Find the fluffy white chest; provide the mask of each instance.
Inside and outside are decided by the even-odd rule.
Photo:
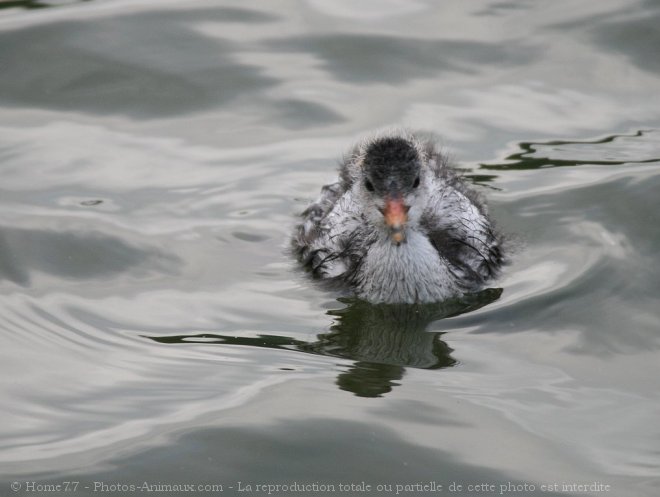
[[[454,277],[444,261],[424,235],[416,231],[409,231],[405,243],[397,246],[385,235],[370,246],[359,271],[358,296],[373,303],[416,302],[436,302],[458,294],[459,290]]]

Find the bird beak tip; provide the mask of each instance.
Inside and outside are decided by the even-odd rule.
[[[393,242],[397,245],[400,245],[404,240],[404,235],[402,231],[396,231],[392,233],[391,238]]]

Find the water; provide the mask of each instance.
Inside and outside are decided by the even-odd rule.
[[[660,38],[660,4],[656,1],[459,2],[389,1],[168,2],[111,0],[54,2],[0,2],[0,400],[0,495],[68,493],[45,486],[77,481],[77,495],[138,495],[140,485],[193,485],[200,494],[254,495],[384,495],[396,495],[396,485],[435,484],[427,489],[403,486],[399,495],[563,495],[656,496],[660,491],[660,336],[659,313],[660,69],[656,51]],[[423,308],[371,306],[318,289],[300,274],[283,250],[297,214],[333,176],[337,159],[361,133],[394,123],[435,131],[468,177],[488,198],[494,216],[515,245],[512,263],[492,288],[468,298]],[[293,483],[336,486],[298,491],[255,486]]]

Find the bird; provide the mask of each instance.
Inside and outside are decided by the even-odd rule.
[[[292,251],[302,266],[315,278],[348,290],[358,298],[374,304],[422,304],[440,302],[477,291],[498,275],[504,262],[503,237],[496,229],[481,195],[469,186],[455,169],[433,135],[396,128],[382,131],[366,137],[353,146],[340,162],[338,181],[322,187],[320,197],[304,210],[291,238]]]

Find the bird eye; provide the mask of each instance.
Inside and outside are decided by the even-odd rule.
[[[419,176],[414,180],[413,187],[414,188],[418,188],[420,184],[420,180]]]
[[[373,192],[374,191],[374,187],[372,183],[368,180],[365,180],[365,187],[369,192]]]

